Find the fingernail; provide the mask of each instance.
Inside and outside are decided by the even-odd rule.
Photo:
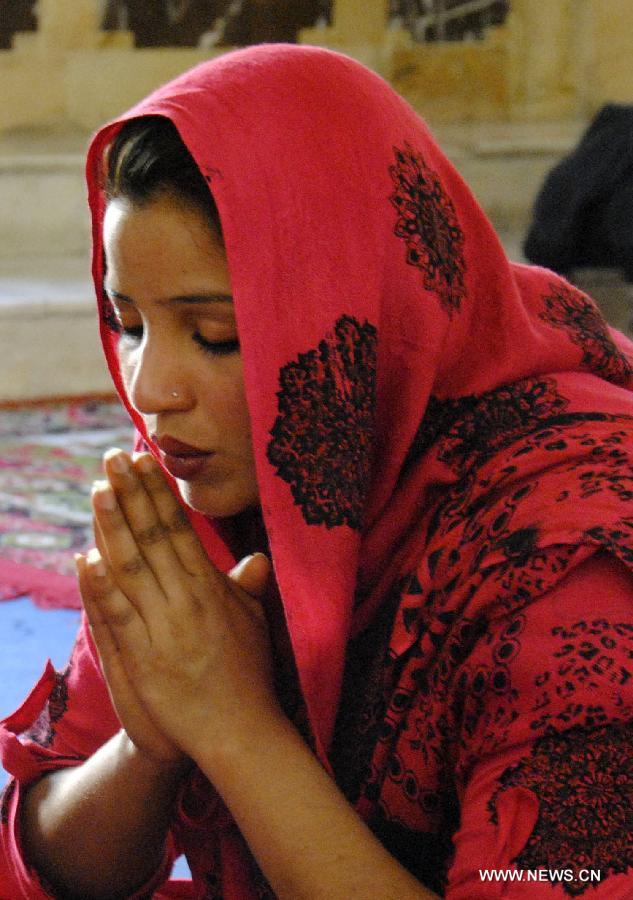
[[[123,474],[129,471],[129,463],[127,458],[119,448],[113,448],[104,453],[104,458],[116,473]]]
[[[98,507],[106,511],[111,512],[116,508],[116,501],[114,493],[108,484],[107,488],[99,486],[96,490],[93,491],[94,500]]]
[[[148,473],[153,469],[155,462],[152,456],[147,453],[143,453],[139,454],[135,454],[134,459],[135,466],[143,473]]]
[[[105,565],[99,552],[96,548],[92,548],[87,555],[87,561],[90,566],[92,573],[100,577],[106,576],[106,570]]]
[[[244,557],[235,565],[231,571],[231,575],[235,577],[239,576],[253,558],[255,554],[251,554]]]

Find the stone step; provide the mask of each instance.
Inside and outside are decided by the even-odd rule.
[[[4,257],[24,257],[31,258],[41,255],[47,257],[78,256],[88,251],[90,232],[84,176],[84,159],[87,134],[63,131],[41,132],[36,130],[28,132],[16,132],[0,136],[0,207],[3,212],[0,222],[0,275],[4,267]]]
[[[44,258],[39,256],[33,259],[23,257],[0,261],[0,402],[105,393],[113,390],[103,357],[98,332],[93,286],[89,278],[89,264],[85,257]]]

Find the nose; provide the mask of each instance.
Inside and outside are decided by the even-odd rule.
[[[192,394],[186,372],[175,348],[159,336],[145,335],[140,347],[121,369],[130,401],[136,410],[143,415],[156,415],[162,413],[188,409],[192,404]]]

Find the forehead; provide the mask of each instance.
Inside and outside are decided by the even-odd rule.
[[[124,197],[114,198],[108,201],[105,212],[103,226],[103,236],[105,244],[110,244],[114,240],[144,238],[149,241],[157,238],[170,244],[174,242],[188,243],[193,239],[199,248],[205,250],[213,247],[223,251],[223,246],[209,220],[198,207],[167,193],[162,193],[148,202],[136,203]]]
[[[106,260],[106,283],[108,287],[127,294],[155,292],[166,283],[178,282],[180,292],[201,292],[204,287],[206,291],[230,294],[230,282],[227,257],[223,247],[203,213],[196,208],[188,206],[167,196],[162,196],[149,203],[139,205],[122,198],[111,200],[107,205],[103,226],[103,237]]]

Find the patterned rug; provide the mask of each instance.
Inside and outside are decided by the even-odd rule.
[[[74,572],[73,553],[85,551],[93,545],[90,494],[92,482],[101,475],[101,456],[111,446],[132,447],[132,427],[125,411],[117,401],[96,401],[92,400],[4,410],[0,410],[0,599],[7,599],[28,593],[41,606],[79,606],[79,598]]]

